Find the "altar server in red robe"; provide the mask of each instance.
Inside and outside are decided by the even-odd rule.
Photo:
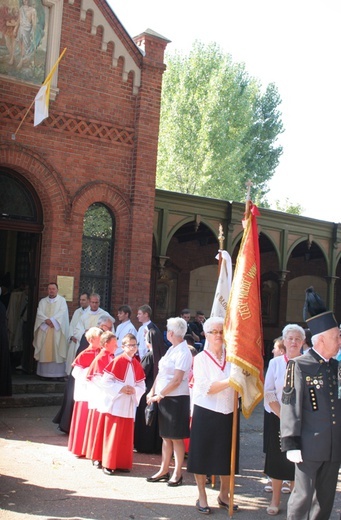
[[[90,346],[78,355],[72,364],[73,368],[71,375],[75,380],[74,398],[75,404],[73,411],[70,428],[68,444],[68,449],[75,455],[82,458],[85,454],[83,450],[83,443],[88,414],[88,383],[86,378],[89,367],[100,350],[100,338],[103,332],[99,327],[91,327],[85,334],[86,338]]]
[[[102,446],[103,442],[104,414],[100,414],[97,409],[99,405],[101,395],[100,382],[105,369],[114,358],[114,354],[118,346],[116,337],[110,330],[102,334],[100,338],[100,343],[101,349],[99,353],[92,362],[87,372],[88,388],[88,397],[89,395],[88,406],[89,410],[84,438],[83,451],[86,457],[92,460],[94,466],[101,469]]]
[[[135,357],[137,350],[137,344],[136,337],[129,332],[122,340],[123,353],[116,358],[105,368],[101,381],[103,392],[102,402],[98,410],[105,413],[104,424],[102,461],[103,471],[106,475],[113,475],[115,470],[128,472],[132,469],[133,459],[134,420],[137,407],[145,390],[145,375],[140,363]]]

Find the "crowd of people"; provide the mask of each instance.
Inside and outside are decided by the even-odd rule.
[[[58,293],[58,286],[52,282],[48,287],[48,296],[39,302],[34,335],[35,356],[38,377],[67,380],[62,406],[53,420],[60,430],[68,434],[68,450],[77,457],[85,457],[108,476],[132,470],[134,453],[161,454],[160,468],[153,475],[145,475],[148,483],[164,482],[167,486],[176,487],[184,483],[183,466],[187,454],[187,471],[194,474],[198,492],[195,508],[199,513],[209,515],[212,511],[207,499],[206,486],[210,478],[219,477],[218,506],[226,509],[230,507],[230,483],[233,419],[237,421],[237,442],[235,448],[234,473],[239,474],[239,413],[234,417],[234,393],[229,380],[231,365],[226,359],[226,346],[224,342],[224,319],[217,317],[206,318],[203,312],[197,311],[192,321],[190,309],[183,309],[178,317],[168,318],[165,336],[152,320],[152,310],[148,304],[139,306],[136,317],[140,325],[137,331],[131,320],[132,310],[129,305],[121,305],[116,313],[119,323],[115,329],[115,318],[100,307],[100,295],[80,294],[80,306],[68,323],[66,302]],[[268,481],[264,489],[272,495],[264,513],[274,517],[281,511],[281,493],[290,493],[287,508],[287,520],[329,520],[333,506],[341,458],[341,380],[338,357],[341,346],[340,330],[333,313],[323,310],[306,319],[306,330],[297,324],[288,324],[283,328],[281,337],[274,339],[273,356],[265,373],[263,450],[265,454],[264,474]],[[146,408],[152,408],[152,420],[146,421]]]

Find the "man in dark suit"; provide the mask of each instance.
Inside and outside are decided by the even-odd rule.
[[[312,348],[305,354],[288,362],[285,384],[282,397],[281,420],[282,451],[286,451],[288,459],[295,463],[295,486],[288,502],[287,520],[329,520],[332,511],[341,460],[341,376],[338,362],[334,358],[341,347],[340,330],[332,312],[328,311],[306,320],[312,335]]]

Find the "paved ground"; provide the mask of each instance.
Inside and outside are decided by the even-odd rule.
[[[153,474],[160,463],[160,457],[135,453],[133,471],[129,474],[107,476],[92,466],[90,461],[76,458],[67,451],[67,436],[59,432],[51,421],[59,407],[49,406],[40,408],[0,409],[0,520],[102,520],[181,520],[203,518],[194,508],[197,495],[193,477],[184,470],[184,486],[171,488],[164,483],[147,483],[145,478]],[[267,518],[265,508],[269,501],[269,495],[263,491],[264,486],[262,442],[263,409],[260,404],[248,421],[241,419],[241,439],[240,476],[236,476],[235,501],[242,509],[233,516],[239,520]],[[213,510],[213,518],[229,518],[228,512],[217,507],[217,490],[208,487],[209,504]],[[340,520],[341,502],[341,477],[334,510],[331,520]],[[283,495],[282,505],[278,520],[285,520],[287,495]]]

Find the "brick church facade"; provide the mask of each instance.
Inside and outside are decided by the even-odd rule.
[[[41,0],[35,0],[36,17],[43,36],[33,51],[22,49],[6,27],[0,28],[0,284],[15,290],[28,290],[27,325],[31,334],[39,298],[46,296],[48,282],[59,281],[67,298],[70,316],[77,306],[80,291],[98,291],[102,298],[101,306],[115,315],[119,305],[128,304],[133,308],[135,325],[137,307],[145,302],[151,304],[156,322],[164,329],[167,317],[178,314],[182,308],[189,307],[193,313],[199,308],[209,315],[217,277],[218,230],[221,223],[226,240],[224,246],[235,262],[242,233],[243,204],[155,190],[155,183],[162,77],[165,70],[164,55],[169,40],[149,29],[134,38],[130,37],[105,0],[51,0],[45,8]],[[305,288],[312,284],[341,319],[341,225],[262,209],[259,220],[262,278],[262,294],[264,337],[269,349],[287,321],[302,324],[302,310]],[[66,52],[52,80],[48,119],[33,127],[33,108],[29,109],[42,82],[64,48]],[[9,18],[16,15],[10,12],[13,0],[3,0]],[[32,349],[29,335],[27,349]]]
[[[46,294],[47,284],[61,276],[73,285],[73,297],[69,304],[70,313],[78,306],[78,296],[80,288],[84,214],[94,204],[103,205],[112,219],[113,232],[110,243],[108,300],[105,305],[113,312],[121,303],[128,303],[134,308],[149,300],[156,165],[162,76],[165,69],[164,54],[168,40],[149,30],[132,40],[105,0],[56,0],[49,9],[49,21],[45,59],[47,74],[63,49],[67,50],[52,81],[49,115],[39,126],[33,127],[33,108],[27,115],[21,127],[17,130],[40,86],[24,79],[29,76],[33,61],[38,70],[37,62],[41,57],[38,52],[18,69],[19,56],[14,55],[14,63],[0,72],[0,107],[1,129],[0,155],[3,213],[0,224],[2,258],[0,271],[10,273],[14,287],[23,281],[18,273],[18,233],[28,233],[28,243],[26,272],[34,304]],[[32,208],[22,215],[23,205],[13,210],[13,202],[21,198]],[[98,289],[95,282],[89,289]]]

